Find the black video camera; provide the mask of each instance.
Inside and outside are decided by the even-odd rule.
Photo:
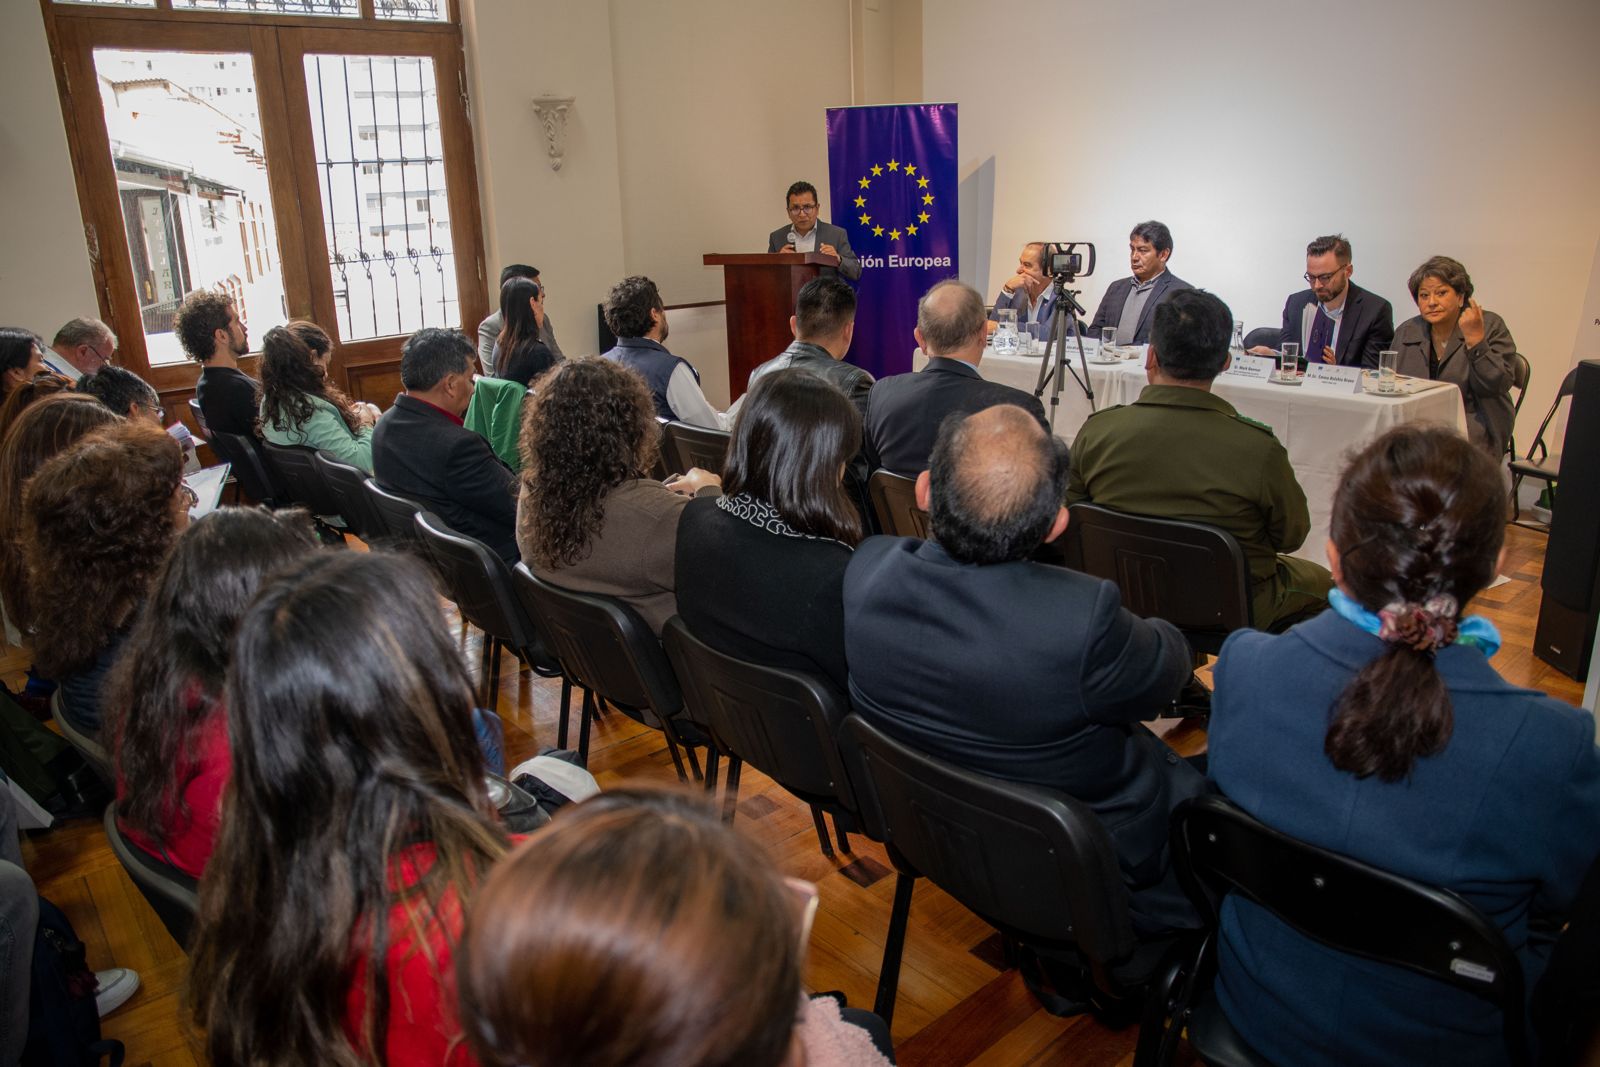
[[[1093,273],[1096,257],[1094,244],[1087,242],[1044,242],[1046,272],[1060,280],[1070,282]],[[1084,255],[1077,250],[1087,248],[1087,266],[1084,262]]]

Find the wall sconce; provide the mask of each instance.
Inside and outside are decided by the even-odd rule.
[[[568,112],[574,102],[574,98],[568,97],[542,96],[532,100],[532,107],[536,116],[542,125],[547,142],[551,168],[556,171],[560,170],[564,161],[566,123]]]

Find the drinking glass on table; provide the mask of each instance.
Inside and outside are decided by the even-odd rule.
[[[1276,374],[1276,380],[1288,383],[1298,380],[1298,353],[1291,354],[1287,352],[1281,352],[1278,358],[1278,368]]]
[[[1100,351],[1099,359],[1109,359],[1116,355],[1116,326],[1105,326],[1101,328]]]
[[[1378,377],[1377,392],[1386,394],[1398,392],[1399,388],[1397,370],[1397,364],[1398,354],[1396,350],[1384,350],[1379,352],[1378,361]]]
[[[1284,359],[1294,361],[1290,364],[1294,369],[1298,370],[1298,361],[1300,349],[1299,343],[1295,342],[1284,342],[1281,346],[1280,356]]]
[[[1014,355],[1019,351],[1020,345],[1018,334],[1016,309],[1004,308],[995,310],[998,325],[992,340],[993,351],[997,354],[1006,355]]]

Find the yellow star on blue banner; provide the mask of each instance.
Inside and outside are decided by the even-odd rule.
[[[873,217],[867,210],[867,195],[854,196],[854,206],[860,210],[859,222],[863,228],[870,226],[870,233],[875,237],[888,236],[889,240],[898,242],[905,238],[917,237],[920,225],[925,225],[931,221],[931,216],[925,207],[934,203],[934,196],[930,193],[923,193],[920,198],[924,210],[917,213],[915,222],[909,222],[902,226],[886,228],[882,225],[872,225]],[[928,177],[919,175],[917,165],[892,158],[885,164],[872,164],[868,169],[868,173],[859,178],[857,183],[860,189],[870,189],[873,178],[883,177],[886,169],[890,176],[899,175],[915,180],[915,190],[926,190],[931,183]],[[896,187],[890,186],[890,194]]]

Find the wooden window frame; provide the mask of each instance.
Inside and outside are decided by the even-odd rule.
[[[175,10],[170,0],[158,0],[156,9],[101,7],[41,0],[100,313],[120,339],[121,364],[147,379],[163,397],[167,410],[189,415],[182,400],[193,392],[200,368],[192,362],[152,365],[148,359],[109,138],[97,86],[93,54],[99,48],[245,53],[252,57],[276,230],[277,252],[289,318],[312,318],[336,338],[336,357],[329,370],[351,395],[386,406],[398,390],[398,363],[403,334],[346,342],[339,335],[304,67],[307,54],[418,56],[432,59],[436,81],[460,324],[470,338],[489,309],[483,233],[458,4],[450,0],[445,21],[378,20],[372,0],[362,0],[360,18]],[[259,358],[254,353],[241,361],[247,368]]]

